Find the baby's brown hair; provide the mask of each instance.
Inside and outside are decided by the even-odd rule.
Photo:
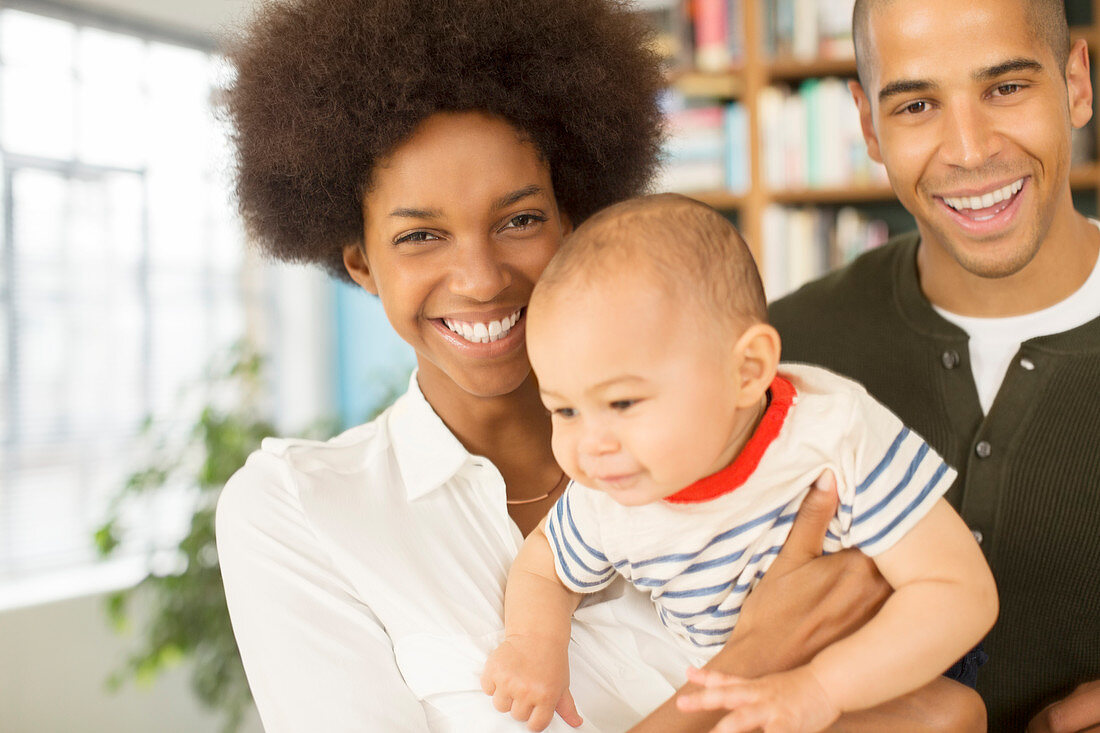
[[[630,199],[609,207],[592,216],[570,236],[545,269],[532,296],[532,300],[548,297],[566,283],[589,284],[622,275],[626,271],[639,271],[668,293],[696,303],[706,312],[722,319],[723,323],[738,331],[753,323],[767,323],[766,300],[760,274],[747,245],[731,222],[710,206],[679,194],[658,194]]]

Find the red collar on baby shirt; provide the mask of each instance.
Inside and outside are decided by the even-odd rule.
[[[664,501],[676,504],[685,504],[705,502],[730,492],[741,486],[756,469],[766,450],[779,434],[796,393],[794,386],[784,377],[776,375],[769,389],[770,397],[769,404],[751,437],[731,464],[717,472],[701,479],[664,499]]]

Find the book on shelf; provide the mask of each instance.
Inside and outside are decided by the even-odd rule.
[[[688,6],[683,0],[633,0],[632,9],[643,17],[652,30],[652,39],[653,47],[662,59],[666,69],[672,70],[690,69],[694,63],[694,41]]]
[[[804,284],[848,263],[864,252],[885,242],[890,237],[886,223],[868,216],[854,207],[794,207],[770,205],[764,210],[762,231],[763,245],[761,249],[763,257],[762,267],[765,289],[769,301],[780,298]]]
[[[692,19],[695,45],[694,55],[696,69],[706,72],[718,72],[728,69],[732,62],[729,46],[729,20],[727,0],[691,0]]]
[[[687,193],[722,190],[737,193],[747,190],[749,183],[748,138],[748,122],[744,106],[739,101],[723,104],[691,105],[679,95],[670,94],[665,104],[666,138],[662,152],[662,161],[655,190]]]
[[[854,0],[764,0],[763,7],[764,47],[767,54],[773,58],[794,58],[802,60],[848,58],[854,57],[854,48],[851,37],[851,23]]]
[[[887,181],[883,167],[869,159],[862,135],[858,113],[844,81],[833,77],[805,80],[796,91],[785,85],[774,85],[762,89],[757,99],[760,130],[763,178],[768,188],[775,191],[883,184]]]

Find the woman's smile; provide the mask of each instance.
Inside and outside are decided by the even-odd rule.
[[[525,309],[534,284],[569,228],[558,210],[548,165],[531,142],[506,120],[480,112],[437,113],[421,123],[411,137],[390,153],[385,164],[377,169],[371,190],[364,196],[364,256],[347,259],[350,274],[369,291],[377,294],[395,331],[416,350],[420,386],[430,398],[441,390],[456,396],[492,397],[510,394],[528,381],[530,370],[525,343]]]
[[[525,349],[525,336],[526,332],[524,314],[525,308],[515,309],[510,315],[498,319],[478,318],[448,318],[430,319],[436,328],[445,339],[464,354],[477,358],[496,358],[518,349]]]

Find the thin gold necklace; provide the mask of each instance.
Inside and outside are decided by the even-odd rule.
[[[538,502],[546,499],[562,484],[566,477],[565,473],[563,470],[560,477],[555,482],[549,491],[540,496],[532,498],[519,500],[510,500],[506,499],[506,505],[513,506],[530,504]]]

